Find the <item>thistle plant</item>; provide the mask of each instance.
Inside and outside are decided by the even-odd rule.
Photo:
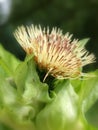
[[[84,66],[95,62],[95,56],[89,53],[85,48],[85,44],[87,43],[88,39],[79,40],[77,39],[73,39],[69,33],[63,34],[61,29],[54,28],[50,31],[48,27],[43,29],[39,26],[35,26],[31,25],[32,26],[23,27],[25,26],[18,27],[14,33],[14,36],[26,53],[26,57],[24,61],[21,61],[5,50],[4,50],[2,46],[0,48],[0,121],[8,126],[14,130],[75,130],[98,130],[93,126],[91,126],[84,114],[91,108],[98,98],[98,70],[88,73],[84,73],[83,68]]]

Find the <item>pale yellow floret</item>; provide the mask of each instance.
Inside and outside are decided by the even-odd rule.
[[[26,52],[27,54],[31,54],[33,53],[35,57],[35,61],[38,63],[39,67],[46,70],[47,72],[45,77],[44,80],[49,74],[57,78],[75,78],[80,76],[84,74],[81,72],[81,68],[86,65],[91,63],[95,62],[95,57],[93,54],[89,54],[89,53],[83,46],[79,46],[78,41],[77,39],[72,40],[72,34],[71,36],[68,32],[64,35],[60,29],[54,28],[50,31],[49,32],[49,27],[43,29],[39,26],[35,26],[31,25],[33,26],[27,27],[22,26],[17,29],[14,34],[16,38],[19,43],[23,48]]]

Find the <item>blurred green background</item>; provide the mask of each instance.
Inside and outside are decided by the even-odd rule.
[[[98,53],[98,0],[39,0],[0,0],[0,43],[2,43],[4,47],[19,58],[22,59],[26,56],[24,52],[20,46],[16,41],[13,35],[13,33],[17,27],[17,26],[22,25],[28,25],[33,24],[37,25],[39,24],[43,27],[49,26],[51,29],[54,25],[62,29],[64,33],[69,32],[73,34],[74,34],[74,38],[80,38],[78,39],[86,38],[90,38],[90,40],[86,47],[89,51],[94,53],[96,57],[96,63],[92,65],[85,67],[86,71],[90,70],[94,70],[98,68],[98,59],[97,61]],[[98,127],[98,102],[96,102],[96,103],[92,109],[90,109],[86,115],[87,117],[89,122]],[[0,130],[8,129],[4,126],[4,125],[0,125]]]

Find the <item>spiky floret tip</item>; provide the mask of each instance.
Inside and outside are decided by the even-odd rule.
[[[78,39],[73,39],[72,41],[72,35],[68,34],[70,33],[63,34],[61,29],[54,28],[50,31],[48,27],[43,29],[42,30],[41,26],[36,26],[30,25],[32,26],[26,27],[22,26],[17,29],[14,34],[17,40],[27,54],[31,54],[33,53],[35,58],[34,58],[37,63],[39,66],[41,68],[47,71],[46,75],[44,79],[44,81],[48,74],[49,74],[57,78],[74,78],[79,77],[83,75],[82,71],[82,67],[88,64],[95,62],[95,57],[93,54],[89,54],[89,53],[85,48],[84,46],[80,46],[79,41]]]

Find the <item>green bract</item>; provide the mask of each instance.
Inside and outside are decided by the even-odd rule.
[[[66,79],[60,80],[55,80],[50,84],[41,82],[38,70],[37,71],[37,66],[33,59],[33,55],[27,56],[25,60],[21,61],[16,58],[11,54],[8,52],[4,50],[2,46],[0,46],[0,122],[6,125],[14,130],[97,130],[97,128],[95,128],[88,123],[85,117],[85,113],[87,112],[89,108],[91,108],[98,98],[98,70],[89,74],[91,74],[97,75],[96,76],[83,80],[78,79],[72,80],[64,80]],[[85,39],[84,42],[85,44]]]

